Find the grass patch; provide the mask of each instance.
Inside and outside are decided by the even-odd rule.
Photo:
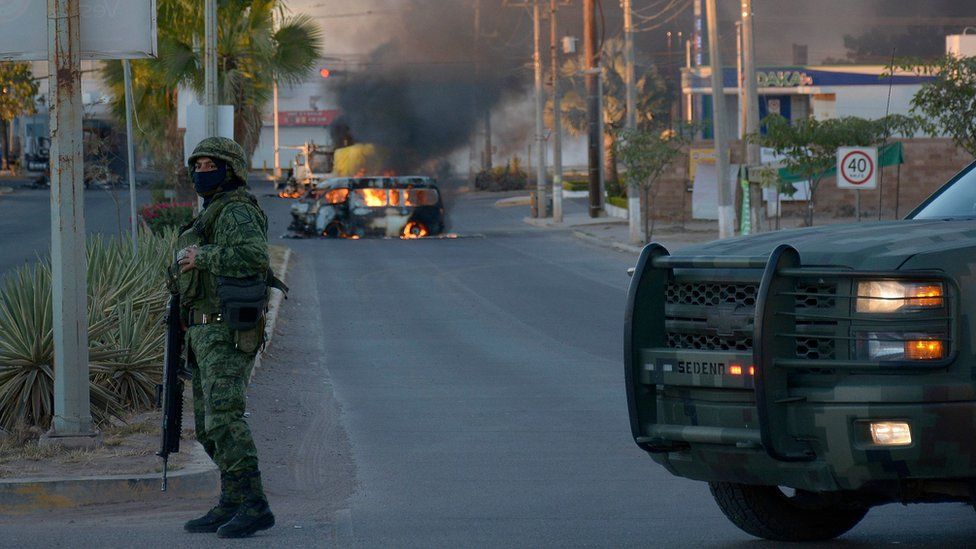
[[[563,189],[567,191],[587,191],[589,188],[589,181],[584,179],[573,179],[571,180],[567,180],[563,182]]]
[[[612,196],[608,196],[606,199],[607,203],[620,208],[627,209],[628,207],[628,199],[625,197]]]
[[[287,247],[278,245],[269,245],[269,253],[270,265],[276,276],[281,277],[284,266],[284,261],[286,253],[288,249]]]

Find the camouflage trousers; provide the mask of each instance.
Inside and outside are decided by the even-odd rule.
[[[239,474],[258,470],[257,451],[248,425],[244,416],[246,401],[245,397],[247,384],[253,367],[255,354],[242,352],[235,347],[233,335],[225,325],[218,323],[190,327],[188,332],[190,349],[194,356],[196,365],[192,380],[196,437],[223,473]]]

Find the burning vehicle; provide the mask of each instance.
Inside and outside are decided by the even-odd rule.
[[[374,176],[368,177],[333,178],[317,184],[291,206],[292,222],[288,229],[302,236],[323,236],[337,238],[386,237],[391,238],[420,238],[442,233],[445,227],[444,206],[434,179],[422,176],[389,177]]]

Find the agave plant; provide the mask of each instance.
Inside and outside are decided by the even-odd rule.
[[[165,272],[175,241],[173,230],[159,236],[147,231],[140,235],[138,252],[133,252],[130,240],[93,237],[88,247],[89,316],[89,358],[92,414],[97,422],[118,414],[122,408],[145,408],[152,405],[155,385],[161,375],[162,359],[162,317],[166,295]],[[9,429],[19,425],[47,427],[53,414],[54,359],[51,274],[48,261],[16,268],[0,281],[0,428]]]
[[[6,277],[0,287],[0,428],[11,429],[21,425],[47,427],[53,415],[54,359],[53,331],[50,270],[45,263],[21,266]],[[92,382],[91,387],[91,411],[97,422],[117,413],[118,401],[110,392]],[[96,343],[111,327],[110,322],[98,321],[89,326],[89,339],[96,344],[90,351],[90,359],[105,361],[116,352]],[[104,373],[104,368],[96,364],[91,367],[93,378]]]
[[[119,305],[113,313],[113,328],[107,335],[105,342],[108,347],[117,351],[105,360],[98,362],[99,369],[105,372],[95,377],[97,384],[115,395],[126,408],[135,409],[147,409],[154,405],[157,385],[161,383],[163,352],[165,340],[165,333],[159,315],[154,313],[149,306],[136,307],[131,299]]]

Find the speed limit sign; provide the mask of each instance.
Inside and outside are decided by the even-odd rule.
[[[877,189],[877,148],[871,147],[842,147],[837,149],[837,178],[838,188],[847,189]]]

